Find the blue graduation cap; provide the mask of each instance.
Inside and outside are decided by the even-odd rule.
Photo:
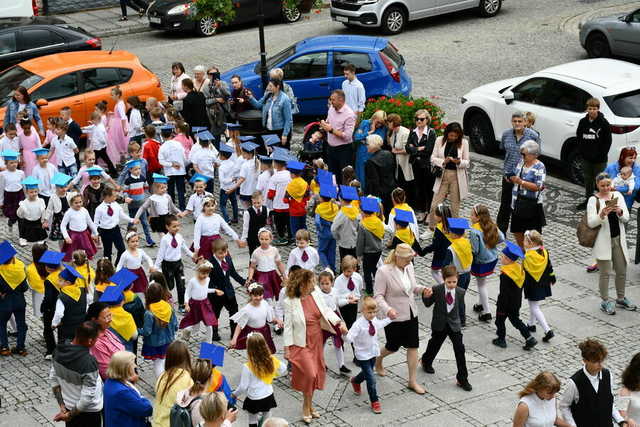
[[[275,150],[272,155],[273,162],[274,161],[284,163],[288,162],[290,160],[288,154],[280,150]]]
[[[122,268],[113,275],[108,279],[110,281],[119,287],[122,292],[133,283],[139,276],[127,269]]]
[[[340,196],[343,200],[350,201],[357,200],[358,198],[358,194],[356,188],[351,186],[341,185],[340,188]]]
[[[59,277],[73,284],[76,280],[78,278],[83,278],[83,277],[75,268],[68,264],[63,264],[65,268],[60,272]]]
[[[212,365],[217,366],[223,366],[224,361],[225,349],[224,347],[209,343],[202,342],[200,348],[199,358],[206,359],[211,361]]]
[[[256,138],[255,136],[249,135],[242,135],[238,137],[241,142],[246,142],[255,140]]]
[[[233,148],[224,143],[220,143],[219,150],[220,152],[232,154],[234,152]]]
[[[281,138],[278,135],[274,134],[269,134],[267,135],[262,135],[262,138],[264,142],[267,146],[271,146],[279,144],[281,142]]]
[[[204,131],[208,131],[208,127],[200,126],[194,126],[192,127],[191,128],[191,132],[195,134],[200,133]]]
[[[333,184],[334,180],[333,181],[334,174],[326,170],[322,169],[318,169],[317,172],[316,181],[320,184],[324,182]]]
[[[0,264],[5,264],[13,258],[17,253],[17,251],[16,251],[8,240],[4,240],[0,245]]]
[[[295,172],[299,172],[303,171],[305,167],[305,163],[299,161],[295,161],[292,160],[288,161],[286,166],[288,170]]]
[[[65,255],[65,253],[55,251],[47,250],[43,254],[38,261],[40,263],[56,267],[60,265]]]
[[[464,234],[465,230],[470,228],[468,219],[464,218],[448,218],[448,226],[451,233],[455,234],[460,235]]]
[[[332,199],[337,197],[337,192],[336,187],[332,184],[325,183],[321,183],[320,186],[320,190],[319,195],[322,197],[328,198],[332,198]]]
[[[201,131],[196,133],[196,137],[200,140],[208,141],[212,141],[215,139],[211,132],[205,128],[205,130]]]
[[[509,241],[506,241],[506,246],[503,250],[502,253],[509,258],[514,261],[517,261],[519,257],[520,258],[524,257],[524,253],[522,249],[518,245],[513,243]]]
[[[45,148],[38,148],[30,150],[37,156],[49,154],[49,149]]]
[[[17,152],[13,150],[3,150],[0,154],[6,162],[7,161],[13,161],[18,160],[18,158],[20,154]]]
[[[169,123],[167,124],[166,124],[159,126],[159,129],[163,132],[169,132],[174,130],[175,128],[175,126],[173,124]]]
[[[53,184],[58,187],[65,187],[72,179],[72,177],[63,173],[58,172],[53,176],[52,180],[52,184]]]
[[[154,173],[152,177],[153,182],[156,183],[165,183],[165,185],[168,181],[168,177],[164,175],[156,173]]]
[[[104,291],[99,300],[101,302],[111,305],[116,305],[120,303],[124,298],[123,292],[120,286],[108,286]]]
[[[239,130],[241,127],[241,125],[236,123],[225,123],[227,129],[232,131],[235,130]]]
[[[395,210],[395,214],[394,221],[397,223],[404,223],[404,225],[406,225],[414,222],[414,218],[412,212],[406,210],[396,209]]]
[[[202,182],[208,182],[211,178],[205,175],[204,175],[197,173],[193,175],[189,181],[192,184],[199,181]]]
[[[243,150],[247,152],[253,152],[257,147],[258,149],[259,145],[253,142],[247,141],[248,142],[244,142],[240,145],[242,149]]]
[[[90,177],[98,176],[102,176],[103,170],[101,167],[97,166],[92,166],[94,167],[87,168],[86,171]]]
[[[363,197],[360,201],[360,208],[363,212],[370,213],[377,213],[380,211],[379,204],[377,198],[371,197]]]
[[[38,179],[32,176],[30,176],[22,180],[21,184],[28,190],[33,189],[37,189],[40,182]]]
[[[261,155],[259,156],[259,160],[263,163],[272,163],[273,159],[269,156]]]
[[[125,165],[130,169],[134,167],[140,166],[141,168],[142,164],[142,160],[140,159],[133,159],[126,162]]]

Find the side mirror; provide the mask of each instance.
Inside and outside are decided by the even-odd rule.
[[[48,105],[48,101],[45,99],[41,99],[43,98],[36,100],[36,105],[39,107],[47,106]]]
[[[502,96],[505,101],[506,104],[508,105],[513,102],[515,98],[514,93],[510,90],[506,90],[506,91],[502,93]]]

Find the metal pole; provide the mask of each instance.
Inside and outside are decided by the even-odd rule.
[[[264,31],[264,0],[258,0],[258,18],[259,30],[260,52],[260,71],[263,91],[266,90],[269,78],[268,77],[268,73],[266,61],[266,53]]]

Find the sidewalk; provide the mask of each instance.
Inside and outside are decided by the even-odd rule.
[[[82,27],[83,29],[96,36],[102,38],[151,31],[146,16],[141,18],[131,9],[128,10],[128,21],[122,22],[118,21],[121,16],[121,11],[118,6],[113,8],[101,9],[58,15],[58,17],[62,19],[70,25]]]

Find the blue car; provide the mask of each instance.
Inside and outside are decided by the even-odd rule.
[[[412,82],[404,67],[404,59],[392,43],[382,37],[330,35],[309,38],[292,45],[267,60],[268,70],[279,67],[283,69],[286,82],[293,88],[302,116],[326,116],[329,94],[336,89],[340,89],[344,80],[343,67],[349,63],[355,65],[357,77],[364,84],[367,98],[385,96],[389,97],[397,94],[410,95],[412,87]],[[258,60],[232,69],[222,75],[222,79],[229,83],[232,76],[236,74],[242,78],[245,87],[249,88],[259,99],[263,91]]]

